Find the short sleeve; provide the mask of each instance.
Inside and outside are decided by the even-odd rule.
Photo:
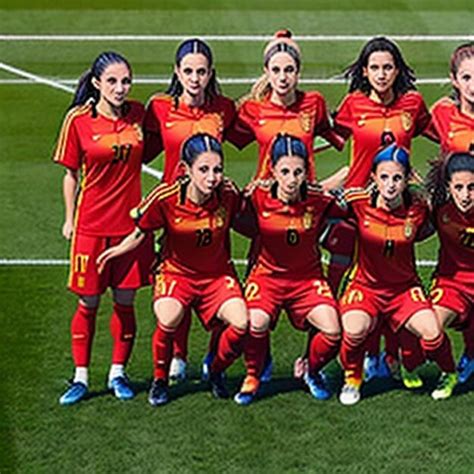
[[[53,161],[73,170],[78,170],[81,166],[81,152],[79,136],[77,129],[77,124],[75,118],[75,111],[71,110],[66,116],[63,123],[56,146],[53,157]]]

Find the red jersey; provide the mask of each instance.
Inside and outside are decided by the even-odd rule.
[[[98,114],[94,118],[91,105],[78,106],[71,109],[67,114],[62,126],[53,159],[56,162],[72,170],[81,170],[81,185],[76,207],[76,230],[81,233],[96,236],[117,236],[126,235],[133,230],[134,224],[129,214],[130,210],[137,206],[141,198],[141,167],[143,152],[143,136],[141,126],[144,115],[144,106],[138,102],[126,102],[126,112],[122,118],[114,119]]]
[[[330,127],[326,103],[322,95],[317,92],[305,92],[297,91],[297,100],[289,106],[277,105],[270,101],[270,95],[262,100],[248,99],[241,104],[238,111],[238,116],[232,141],[238,146],[242,147],[256,139],[259,147],[259,158],[256,175],[256,179],[265,179],[270,177],[270,151],[274,139],[278,133],[285,133],[290,134],[302,140],[306,146],[309,156],[308,180],[314,181],[316,177],[313,149],[314,136],[320,135],[341,149],[342,143],[339,138],[335,135]]]
[[[360,91],[356,91],[347,95],[339,107],[335,117],[335,130],[347,139],[352,136],[352,147],[349,173],[345,184],[345,188],[358,187],[365,187],[369,181],[374,155],[384,147],[393,142],[409,150],[411,146],[412,138],[424,132],[430,123],[430,115],[422,97],[418,92],[410,91],[398,97],[393,103],[388,106],[374,101]]]
[[[466,213],[462,213],[456,206],[454,202],[451,200],[435,211],[435,225],[437,229],[440,241],[438,264],[436,272],[436,276],[446,277],[454,279],[459,282],[472,284],[474,281],[474,210],[472,209]]]
[[[346,191],[346,198],[349,203],[356,220],[358,234],[356,252],[356,263],[353,273],[353,280],[364,285],[378,289],[386,289],[403,291],[415,285],[419,285],[419,280],[416,269],[414,246],[420,230],[428,220],[428,208],[425,202],[413,197],[411,203],[390,211],[374,206],[375,196],[364,190],[353,189]]]
[[[319,188],[309,186],[305,196],[298,202],[287,205],[276,197],[276,183],[259,185],[251,195],[251,203],[258,222],[259,244],[256,262],[252,275],[267,275],[297,279],[302,277],[307,278],[323,278],[318,239],[329,209],[334,202],[334,197],[322,192]]]
[[[146,111],[144,126],[146,137],[144,160],[149,162],[164,150],[165,152],[163,181],[172,183],[180,175],[179,166],[182,144],[193,135],[200,133],[207,133],[223,142],[227,131],[235,119],[235,106],[232,100],[222,96],[215,97],[209,102],[200,107],[190,107],[180,100],[176,108],[174,98],[168,95],[159,94],[151,98]]]
[[[462,113],[459,108],[452,99],[446,97],[439,100],[433,107],[431,111],[432,117],[432,123],[441,143],[441,149],[443,153],[464,152],[470,152],[474,153],[474,118]]]
[[[217,276],[232,270],[232,266],[230,254],[230,239],[229,232],[233,221],[240,208],[240,196],[235,187],[226,182],[212,194],[211,198],[202,205],[198,205],[186,198],[186,190],[190,180],[186,178],[180,178],[173,184],[162,184],[155,188],[142,202],[134,212],[138,227],[145,231],[151,231],[163,228],[165,231],[162,270],[188,276],[198,275],[203,278]]]

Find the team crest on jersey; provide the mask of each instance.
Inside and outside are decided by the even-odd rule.
[[[405,239],[409,239],[412,237],[414,229],[413,223],[411,221],[407,221],[405,224],[404,229],[404,236],[407,238]]]
[[[143,132],[141,126],[137,123],[135,123],[134,126],[135,131],[138,139],[139,141],[143,141]]]
[[[401,120],[403,129],[407,132],[411,129],[413,124],[413,120],[411,115],[410,113],[405,111],[401,115]]]
[[[442,215],[441,218],[442,223],[446,225],[447,224],[450,222],[450,218],[448,214],[447,215],[446,213]]]
[[[300,125],[303,130],[303,131],[307,133],[311,131],[311,124],[312,120],[311,118],[311,114],[307,112],[301,112],[298,117]]]
[[[304,214],[303,217],[303,227],[305,230],[309,230],[312,226],[313,220],[313,214],[309,211],[311,210],[307,209]]]
[[[227,213],[224,207],[220,206],[217,210],[215,214],[215,226],[218,228],[222,228],[225,224],[226,217]]]

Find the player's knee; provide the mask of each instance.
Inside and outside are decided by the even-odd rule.
[[[246,315],[242,314],[235,317],[231,324],[232,326],[241,332],[247,332],[249,325],[248,319]]]
[[[100,300],[100,296],[98,295],[92,295],[90,296],[80,296],[79,299],[79,303],[86,308],[90,309],[94,309],[98,307]]]
[[[135,290],[127,290],[119,289],[115,288],[114,290],[113,288],[113,298],[114,302],[125,306],[132,306],[134,302],[135,292]]]
[[[252,331],[259,332],[263,332],[269,329],[270,319],[268,315],[260,311],[256,312],[257,311],[250,311],[250,326]]]

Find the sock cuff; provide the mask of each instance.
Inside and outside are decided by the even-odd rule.
[[[93,317],[97,314],[98,308],[98,307],[91,308],[85,306],[80,303],[78,303],[77,311],[79,311],[82,315],[86,316]]]
[[[132,305],[124,305],[120,303],[114,302],[113,305],[113,309],[118,312],[133,315],[134,313],[134,306]]]

